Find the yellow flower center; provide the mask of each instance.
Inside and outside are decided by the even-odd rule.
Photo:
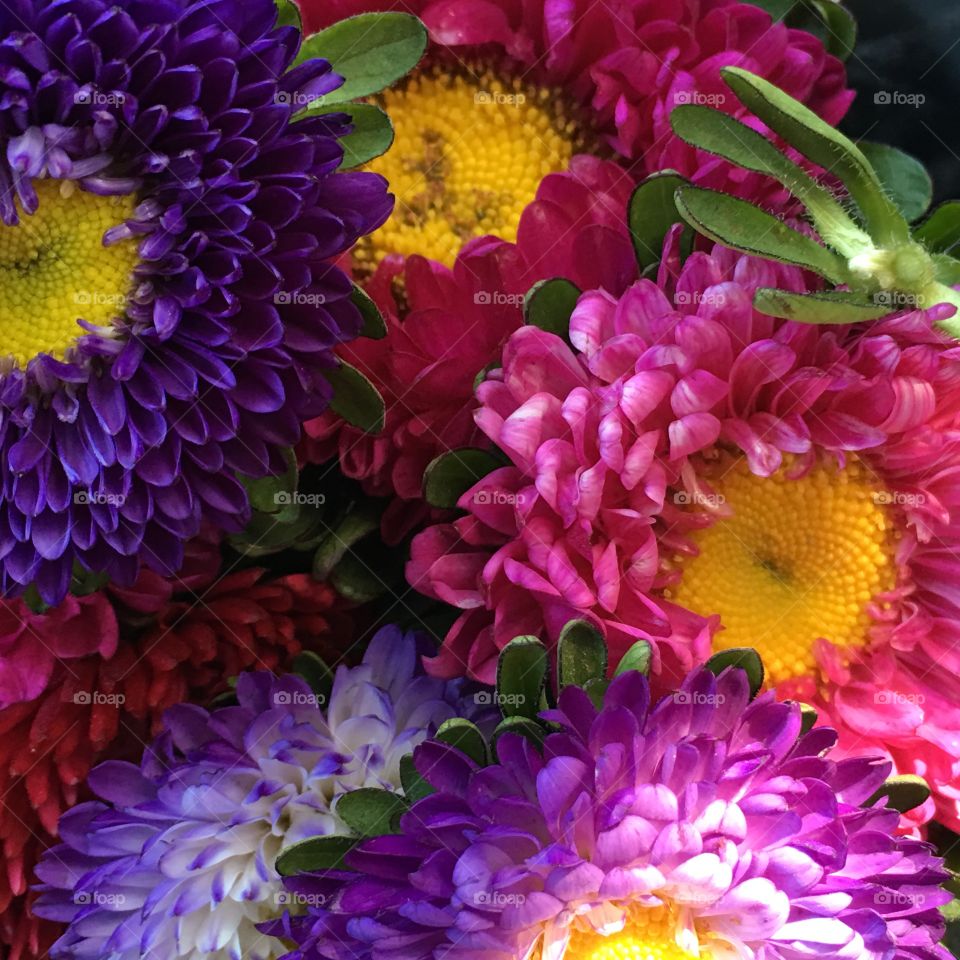
[[[0,356],[6,356],[22,367],[43,352],[62,360],[73,343],[86,332],[77,322],[81,319],[101,327],[122,315],[137,257],[137,242],[126,239],[106,248],[103,244],[104,232],[128,219],[136,203],[133,197],[104,197],[82,191],[69,181],[41,180],[34,183],[39,203],[33,216],[20,212],[20,223],[15,226],[0,226]]]
[[[460,72],[439,65],[384,93],[377,100],[393,121],[396,142],[388,152],[370,163],[367,168],[386,177],[397,199],[394,214],[381,229],[361,243],[355,254],[359,269],[372,269],[387,253],[420,254],[451,266],[461,245],[471,238],[491,234],[514,242],[521,213],[534,198],[542,177],[566,169],[573,154],[586,151],[584,130],[560,91],[530,86],[519,79],[499,78],[490,70]]]
[[[593,931],[575,930],[571,936],[563,960],[690,960],[697,956],[704,960],[708,960],[709,955],[701,950],[698,954],[691,953],[678,944],[676,934],[677,924],[671,912],[664,907],[634,909],[630,911],[627,923],[620,933],[604,936]]]
[[[682,579],[669,595],[679,604],[704,615],[719,614],[724,628],[715,638],[716,648],[754,647],[762,657],[770,683],[817,675],[813,642],[822,637],[853,654],[866,643],[872,619],[868,606],[897,583],[894,559],[897,528],[888,506],[892,498],[859,460],[851,459],[843,470],[824,461],[802,476],[791,480],[789,463],[769,479],[753,475],[742,460],[718,462],[709,477],[719,502],[733,512],[692,535],[699,554],[680,561]]]

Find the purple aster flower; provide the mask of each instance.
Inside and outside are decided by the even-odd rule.
[[[400,759],[451,717],[475,711],[460,682],[436,680],[422,673],[423,637],[388,626],[375,635],[360,667],[339,667],[328,703],[321,705],[307,684],[294,675],[278,679],[265,672],[242,674],[237,685],[238,705],[209,711],[186,703],[167,712],[164,732],[146,752],[140,766],[110,761],[93,770],[88,783],[101,800],[78,805],[60,820],[61,844],[46,852],[36,872],[44,883],[35,913],[70,925],[51,951],[52,958],[147,960],[266,960],[287,951],[277,939],[257,932],[256,923],[283,913],[286,897],[274,865],[281,848],[310,837],[351,833],[337,813],[336,801],[343,793],[362,787],[398,789]]]
[[[359,334],[361,323],[348,280],[332,259],[385,219],[393,203],[380,176],[337,172],[350,117],[337,113],[294,119],[306,104],[341,85],[326,61],[310,60],[291,69],[301,39],[295,28],[278,28],[274,0],[9,0],[0,7],[0,456],[9,465],[0,488],[0,587],[12,593],[35,581],[43,600],[55,603],[67,592],[74,563],[129,584],[142,562],[163,573],[179,567],[183,542],[197,533],[201,515],[228,529],[238,529],[248,514],[247,495],[237,475],[262,476],[285,469],[282,448],[297,441],[300,421],[326,408],[331,390],[322,372],[334,365],[332,347]]]
[[[718,678],[703,668],[687,677],[680,691],[650,706],[648,682],[634,670],[612,681],[599,711],[581,689],[568,687],[545,718],[559,725],[540,751],[515,734],[498,742],[499,765],[480,768],[453,747],[431,740],[415,751],[415,766],[437,791],[416,803],[401,821],[401,834],[366,840],[344,861],[353,870],[307,875],[288,882],[293,889],[325,898],[329,909],[268,924],[264,929],[297,940],[299,948],[290,958],[370,960],[730,960],[797,960],[820,957],[855,960],[931,960],[950,956],[936,943],[944,928],[937,907],[951,898],[939,887],[947,875],[927,844],[895,835],[899,814],[870,798],[884,782],[890,764],[876,759],[829,760],[836,735],[825,727],[802,734],[799,705],[775,702],[769,692],[751,703],[744,672],[728,670]]]

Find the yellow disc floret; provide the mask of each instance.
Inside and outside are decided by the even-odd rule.
[[[461,245],[473,237],[492,234],[514,242],[521,213],[534,196],[542,177],[566,169],[572,155],[585,150],[583,129],[559,91],[531,86],[518,79],[500,78],[490,71],[460,71],[438,66],[381,95],[378,100],[393,121],[396,137],[391,149],[367,168],[386,177],[397,199],[395,211],[389,221],[355,251],[360,268],[373,268],[387,253],[421,254],[451,266]]]
[[[692,535],[699,554],[681,562],[681,581],[670,593],[675,602],[704,615],[719,614],[724,628],[714,639],[718,649],[747,646],[759,651],[771,682],[815,675],[814,644],[820,637],[849,650],[865,645],[872,620],[868,605],[896,585],[895,549],[896,525],[888,504],[893,500],[862,463],[852,458],[843,469],[824,461],[802,476],[791,477],[792,463],[767,479],[752,474],[742,460],[720,462],[709,475],[719,501],[733,512]]]
[[[137,242],[125,239],[106,248],[103,242],[105,231],[124,222],[132,213],[136,199],[98,196],[81,190],[71,182],[42,179],[34,183],[39,203],[36,212],[29,216],[20,210],[20,223],[14,226],[0,225],[0,356],[22,367],[39,354],[47,353],[61,360],[84,330],[77,322],[81,319],[98,326],[107,326],[122,313],[137,258]]]
[[[593,931],[577,930],[572,933],[563,960],[690,960],[694,957],[709,958],[708,954],[700,950],[698,954],[691,953],[679,945],[677,935],[677,925],[672,913],[667,907],[637,908],[630,910],[626,925],[621,932],[606,936]]]

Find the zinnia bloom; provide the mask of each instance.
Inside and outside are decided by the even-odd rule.
[[[229,678],[242,670],[287,668],[302,649],[344,648],[346,632],[335,609],[332,589],[303,575],[267,581],[262,570],[241,571],[218,580],[219,560],[214,543],[195,541],[189,545],[181,580],[163,580],[145,569],[132,589],[101,591],[84,598],[69,598],[46,615],[32,615],[21,600],[9,601],[9,615],[24,622],[17,644],[49,645],[58,655],[48,673],[45,652],[41,672],[21,672],[22,684],[5,690],[6,704],[0,711],[0,848],[4,857],[0,878],[0,943],[8,945],[10,959],[44,956],[56,929],[28,912],[28,890],[39,853],[56,838],[58,817],[86,794],[84,782],[91,768],[103,759],[140,756],[144,741],[158,730],[164,711],[183,701],[205,702],[229,689]],[[333,630],[341,634],[338,644],[330,641]]]
[[[704,655],[704,633],[690,630],[693,614],[715,630],[714,647],[754,646],[764,659],[768,680],[782,696],[809,702],[835,720],[850,752],[888,752],[899,771],[930,778],[943,822],[959,826],[956,782],[960,771],[960,678],[956,557],[960,540],[960,350],[932,325],[953,308],[906,312],[863,327],[819,327],[772,319],[752,309],[757,286],[807,289],[799,271],[714,248],[679,264],[672,238],[657,285],[644,279],[617,299],[602,291],[583,294],[570,322],[572,349],[557,337],[530,327],[516,332],[506,346],[502,368],[479,387],[478,425],[513,461],[463,495],[464,519],[426,530],[414,542],[408,577],[421,589],[464,610],[432,670],[488,677],[498,651],[515,635],[534,633],[553,643],[566,619],[585,615],[605,631],[615,661],[638,634],[672,656],[655,664],[657,672]]]
[[[337,352],[371,379],[386,401],[386,428],[375,437],[349,425],[331,411],[306,424],[301,454],[316,463],[338,456],[344,474],[361,481],[367,494],[395,498],[384,517],[383,532],[393,542],[427,514],[421,494],[425,469],[436,456],[451,450],[484,442],[474,422],[474,379],[499,357],[506,338],[523,323],[523,296],[537,281],[562,276],[584,289],[601,287],[618,296],[637,275],[636,259],[623,221],[633,182],[619,166],[593,157],[574,157],[569,172],[547,175],[520,219],[516,245],[492,237],[471,242],[462,249],[452,270],[419,256],[386,258],[365,286],[386,320],[389,335],[379,340],[361,339]]]
[[[300,421],[325,409],[331,392],[322,372],[333,365],[331,347],[358,334],[361,317],[350,301],[350,282],[330,261],[385,218],[392,203],[381,178],[368,173],[337,173],[349,117],[337,114],[291,121],[292,114],[341,83],[326,61],[311,60],[290,71],[300,38],[293,28],[278,29],[273,0],[63,0],[19,0],[0,9],[5,84],[0,159],[0,315],[5,339],[0,366],[0,456],[7,467],[0,492],[0,586],[9,593],[35,582],[44,601],[55,604],[66,594],[75,562],[129,585],[142,562],[163,574],[177,570],[185,541],[197,533],[201,517],[232,530],[248,515],[247,495],[237,475],[260,476],[284,469],[282,448],[298,441]]]
[[[425,21],[433,42],[422,69],[381,97],[398,135],[393,149],[369,167],[386,175],[398,199],[395,216],[358,251],[367,267],[389,253],[422,254],[450,266],[465,240],[489,234],[514,241],[520,217],[544,174],[565,170],[576,153],[615,150],[638,175],[671,168],[700,182],[781,208],[791,202],[787,193],[765,178],[734,170],[729,164],[689,147],[675,136],[668,121],[671,110],[681,103],[707,103],[741,116],[744,111],[720,78],[720,68],[736,64],[763,76],[835,124],[843,117],[854,95],[846,89],[844,68],[813,35],[772,21],[768,12],[736,0],[339,0],[300,0],[308,29],[316,29],[352,12],[393,8],[415,13]]]
[[[890,764],[869,758],[836,761],[826,756],[837,737],[826,727],[802,735],[799,705],[776,702],[770,692],[751,702],[744,672],[728,670],[718,678],[702,668],[652,708],[646,679],[633,670],[613,680],[599,712],[582,690],[568,686],[546,718],[562,728],[547,737],[542,753],[515,733],[498,740],[499,763],[482,769],[450,745],[429,741],[415,752],[416,767],[437,792],[418,802],[401,820],[400,834],[366,840],[345,857],[350,871],[298,877],[290,888],[324,898],[330,909],[271,925],[297,940],[296,960],[409,960],[541,957],[545,960],[694,960],[791,960],[828,956],[837,960],[944,960],[950,956],[937,942],[945,927],[937,907],[948,900],[943,865],[926,843],[894,836],[898,814],[870,798],[884,782]]]
[[[38,867],[44,892],[35,908],[39,915],[71,924],[51,950],[51,957],[188,958],[265,960],[287,952],[281,941],[259,934],[254,924],[282,913],[285,896],[274,863],[281,848],[309,837],[351,833],[337,814],[335,800],[345,792],[362,787],[399,788],[399,761],[445,720],[458,714],[460,685],[424,676],[420,662],[424,638],[388,626],[374,636],[360,667],[339,667],[328,704],[297,676],[278,678],[264,672],[241,675],[236,687],[238,705],[209,712],[187,703],[167,711],[162,736],[146,751],[140,766],[112,761],[95,769],[89,783],[101,801],[79,805],[60,821],[62,844],[48,852]]]

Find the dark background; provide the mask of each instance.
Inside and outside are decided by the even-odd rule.
[[[960,0],[845,0],[858,22],[860,39],[848,63],[850,85],[859,92],[843,127],[849,135],[890,143],[914,155],[924,163],[934,179],[936,202],[960,197]],[[918,106],[875,103],[876,93],[922,94],[926,101]]]

